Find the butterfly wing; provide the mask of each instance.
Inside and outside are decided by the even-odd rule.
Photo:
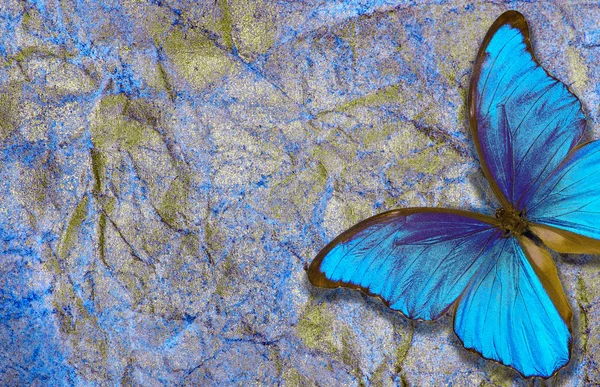
[[[521,237],[521,247],[514,237],[504,238],[493,218],[465,211],[438,209],[416,208],[390,211],[365,220],[340,235],[322,250],[309,267],[308,278],[313,285],[323,287],[349,287],[379,297],[392,309],[400,311],[409,318],[429,320],[439,317],[458,299],[455,317],[455,331],[467,348],[474,349],[485,357],[513,367],[524,375],[548,377],[567,362],[569,357],[571,310],[563,291],[551,255],[526,237]]]
[[[480,353],[483,357],[497,361],[514,368],[526,377],[537,376],[548,378],[569,361],[571,337],[570,331],[571,311],[555,271],[540,277],[538,270],[544,270],[544,264],[550,263],[554,267],[551,257],[543,247],[539,247],[528,238],[520,238],[521,246],[514,237],[509,237],[496,242],[488,254],[496,258],[489,260],[475,276],[457,303],[454,320],[454,330],[465,346]],[[548,293],[541,278],[546,281],[558,282],[558,288],[553,287],[553,294]]]
[[[600,141],[593,141],[575,149],[567,158],[541,186],[527,205],[527,216],[530,222],[537,223],[530,225],[530,229],[543,240],[546,245],[559,252],[600,254]]]
[[[488,246],[500,237],[500,231],[493,225],[495,218],[464,211],[428,208],[410,208],[386,212],[362,221],[333,240],[318,254],[309,267],[308,278],[313,285],[323,287],[347,287],[361,290],[368,294],[378,296],[392,309],[400,311],[409,318],[429,320],[439,317],[457,298],[485,259]]]
[[[585,120],[579,100],[562,83],[551,76],[541,67],[533,55],[527,23],[522,15],[515,11],[508,11],[498,18],[487,33],[476,59],[471,80],[469,96],[470,124],[482,167],[497,197],[505,208],[521,211],[532,195],[546,178],[559,164],[578,141],[585,129]]]

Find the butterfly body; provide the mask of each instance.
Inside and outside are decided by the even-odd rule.
[[[518,213],[501,207],[495,211],[495,215],[496,219],[500,222],[500,226],[504,231],[504,236],[519,236],[525,233],[530,231],[528,228],[528,223],[524,215],[525,210]]]
[[[585,118],[579,101],[565,85],[547,73],[533,55],[526,19],[517,11],[507,11],[494,22],[484,39],[476,58],[470,84],[469,97],[470,125],[482,168],[500,205],[494,216],[460,210],[437,208],[404,208],[381,213],[361,222],[338,236],[318,253],[308,269],[308,278],[313,285],[327,288],[348,287],[378,297],[389,307],[412,319],[433,321],[454,306],[454,331],[466,348],[513,368],[526,377],[550,377],[570,361],[572,312],[548,248],[561,253],[600,254],[600,140],[577,146],[585,128]]]

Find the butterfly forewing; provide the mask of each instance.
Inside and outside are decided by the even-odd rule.
[[[493,224],[496,219],[469,212],[440,209],[414,208],[390,211],[365,220],[339,236],[321,251],[312,263],[308,272],[311,283],[324,287],[335,287],[342,286],[359,289],[383,299],[390,308],[400,311],[408,317],[429,320],[439,317],[458,297],[486,257],[486,249],[502,235]]]
[[[543,181],[552,173],[579,140],[585,128],[585,118],[579,101],[566,86],[547,73],[538,63],[533,54],[526,21],[519,12],[509,11],[500,16],[492,26],[484,39],[476,59],[471,80],[469,98],[470,122],[482,167],[502,205],[507,209],[514,208],[517,212],[526,208],[529,200]]]

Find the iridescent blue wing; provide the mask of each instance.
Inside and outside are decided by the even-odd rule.
[[[527,207],[527,217],[529,221],[538,224],[531,224],[530,229],[543,240],[546,245],[560,252],[600,254],[600,140],[585,144],[575,149],[543,184],[531,199]]]
[[[539,64],[535,58],[531,47],[527,23],[522,15],[514,10],[501,15],[492,26],[485,37],[477,56],[471,80],[469,96],[470,124],[482,167],[500,203],[507,209],[514,208],[519,212],[525,207],[529,199],[539,186],[558,165],[579,140],[585,128],[585,119],[578,99],[560,82],[548,74]]]
[[[313,285],[323,287],[347,287],[361,290],[370,295],[378,296],[392,309],[400,311],[409,318],[429,320],[439,317],[457,298],[485,259],[487,246],[499,237],[494,218],[465,211],[428,208],[410,208],[386,212],[362,221],[333,240],[318,254],[309,267],[308,278]]]
[[[516,369],[525,377],[537,376],[548,378],[569,361],[571,337],[570,331],[571,311],[561,287],[551,257],[546,250],[525,237],[521,238],[521,246],[514,237],[500,239],[488,254],[494,257],[479,271],[457,302],[454,320],[454,330],[465,346],[480,353],[483,357],[501,362]],[[558,282],[558,288],[552,287],[547,291],[547,282]],[[546,264],[550,264],[553,270],[547,270]]]

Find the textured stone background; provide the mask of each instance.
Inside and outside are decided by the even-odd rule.
[[[451,329],[451,314],[434,323],[413,323],[356,291],[313,289],[307,281],[304,269],[320,248],[340,232],[366,216],[399,206],[444,206],[493,212],[493,197],[479,167],[465,117],[465,98],[472,62],[482,38],[494,19],[507,9],[519,9],[530,22],[535,49],[542,64],[577,93],[587,111],[589,139],[599,137],[600,6],[587,3],[401,1],[265,1],[209,0],[198,3],[172,0],[136,1],[4,1],[0,4],[0,384],[5,385],[291,385],[402,385],[507,386],[541,385],[539,381],[525,381],[512,371],[464,350]],[[572,362],[546,385],[577,386],[600,384],[600,330],[600,258],[555,255],[576,319]]]

